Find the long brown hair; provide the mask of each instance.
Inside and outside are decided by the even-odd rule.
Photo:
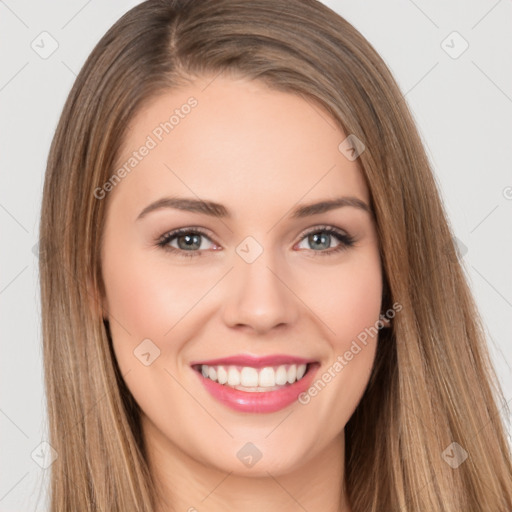
[[[403,306],[390,327],[380,333],[374,369],[363,398],[346,426],[346,481],[352,512],[421,512],[500,511],[512,509],[512,463],[499,409],[505,401],[489,357],[484,329],[452,241],[452,235],[431,168],[406,102],[388,68],[369,42],[348,22],[317,0],[149,0],[128,11],[99,41],[80,72],[66,102],[50,150],[44,186],[40,228],[40,273],[45,377],[50,443],[59,455],[51,467],[51,512],[155,510],[157,493],[148,466],[139,420],[139,409],[124,382],[113,353],[109,331],[97,306],[103,293],[100,251],[108,197],[99,201],[93,192],[112,176],[129,122],[150,97],[188,83],[196,77],[226,72],[263,81],[271,87],[322,104],[345,134],[355,134],[367,148],[357,159],[369,189],[378,231],[385,284],[383,311],[396,301]],[[468,456],[457,468],[446,462],[461,446]]]

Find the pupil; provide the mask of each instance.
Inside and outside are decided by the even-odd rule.
[[[195,248],[199,249],[200,245],[200,235],[195,234],[193,235],[183,235],[179,237],[178,238],[178,245],[179,245],[181,249],[183,249],[187,250],[191,248]],[[184,245],[180,244],[180,241],[184,239],[185,240],[185,244]]]
[[[310,236],[310,243],[311,241],[313,246],[315,243],[319,243],[323,246],[320,248],[329,248],[330,245],[329,240],[330,235],[324,234],[320,234],[316,233],[311,235]]]

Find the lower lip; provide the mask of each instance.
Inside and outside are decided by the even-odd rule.
[[[232,409],[240,412],[255,413],[270,413],[278,411],[290,405],[297,400],[298,396],[309,388],[319,365],[314,362],[310,367],[302,379],[290,385],[286,385],[282,389],[266,392],[249,392],[238,390],[228,386],[220,384],[204,377],[201,373],[195,370],[194,371],[198,376],[206,389],[214,398]]]

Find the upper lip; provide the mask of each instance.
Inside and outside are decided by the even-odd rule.
[[[200,361],[196,361],[190,362],[191,366],[201,365],[216,366],[223,365],[244,366],[258,368],[270,366],[277,366],[283,364],[302,364],[315,363],[316,361],[312,359],[307,359],[295,356],[282,354],[263,356],[258,356],[241,354],[227,357],[210,360]]]

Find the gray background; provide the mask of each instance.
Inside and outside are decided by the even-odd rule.
[[[462,261],[489,333],[489,345],[507,401],[512,405],[512,270],[512,30],[512,1],[424,0],[355,1],[328,0],[324,2],[347,19],[374,45],[394,74],[414,114],[440,186],[454,232],[460,243]],[[59,0],[45,2],[0,0],[1,63],[0,100],[2,106],[0,147],[0,225],[1,229],[0,276],[1,367],[0,372],[0,511],[45,510],[44,479],[49,470],[42,469],[51,453],[39,444],[47,438],[42,369],[37,258],[33,248],[37,241],[39,211],[46,158],[61,109],[75,77],[94,45],[116,20],[139,1]],[[57,43],[57,49],[50,55],[44,55]]]

